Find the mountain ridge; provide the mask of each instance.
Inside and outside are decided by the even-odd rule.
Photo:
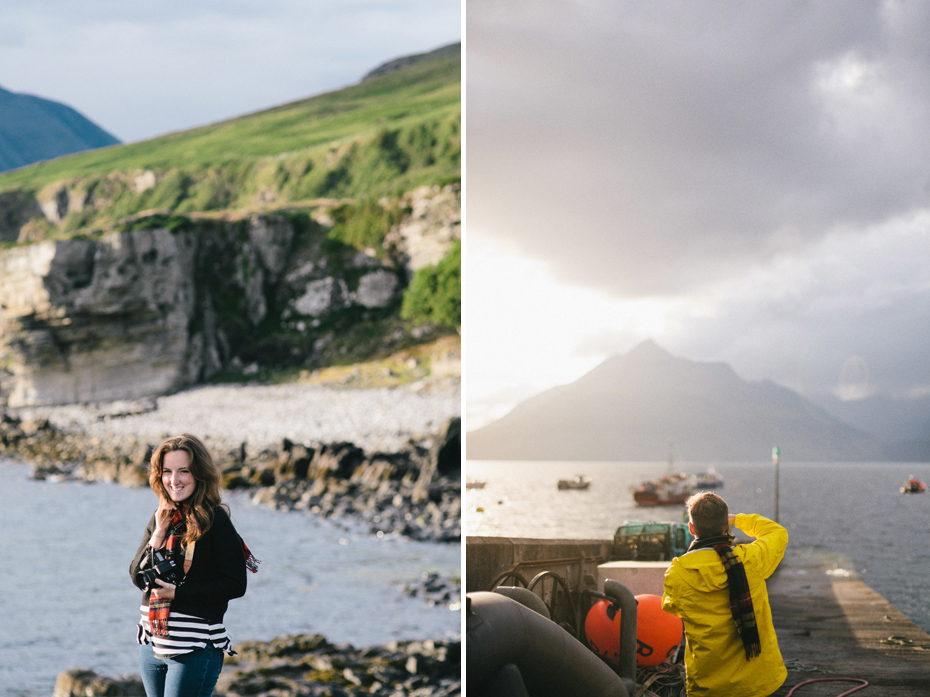
[[[725,363],[701,363],[670,355],[650,340],[625,354],[608,359],[571,384],[552,388],[517,405],[510,413],[495,422],[466,433],[466,450],[468,459],[664,461],[673,450],[675,459],[693,461],[764,461],[776,445],[786,456],[799,461],[875,461],[887,459],[892,452],[888,445],[838,419],[800,394],[769,381],[746,382]]]
[[[0,172],[27,166],[37,162],[87,150],[118,144],[119,140],[72,107],[56,101],[28,94],[16,93],[0,87]]]

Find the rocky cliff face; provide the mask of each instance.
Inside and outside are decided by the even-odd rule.
[[[382,250],[360,250],[329,238],[325,215],[294,212],[257,215],[239,219],[142,217],[118,230],[90,238],[44,241],[0,250],[0,404],[13,407],[131,399],[170,392],[229,370],[249,370],[263,364],[313,366],[335,348],[337,335],[363,322],[383,320],[397,305],[413,265],[433,256],[457,238],[460,213],[457,188],[426,187],[410,194],[415,201]],[[403,330],[393,329],[393,341],[403,341]]]
[[[164,228],[108,234],[98,240],[49,241],[0,253],[0,327],[6,376],[0,395],[10,406],[104,400],[161,393],[191,381],[198,373],[189,328],[195,300],[193,269],[196,240],[193,235],[174,235]]]

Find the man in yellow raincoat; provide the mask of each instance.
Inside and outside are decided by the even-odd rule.
[[[702,492],[688,499],[689,525],[696,538],[686,554],[674,559],[665,575],[663,609],[683,619],[687,643],[685,657],[688,697],[764,697],[776,692],[788,675],[778,646],[765,581],[775,570],[785,553],[789,535],[784,527],[759,515],[729,514],[726,502],[714,493]],[[753,543],[733,547],[729,529],[730,523],[756,539]]]

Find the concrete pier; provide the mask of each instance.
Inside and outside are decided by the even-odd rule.
[[[868,680],[869,687],[855,693],[864,697],[911,697],[930,694],[930,637],[859,578],[849,563],[842,560],[828,561],[824,557],[790,555],[768,581],[769,595],[781,653],[789,669],[787,681],[774,696],[785,697],[792,687],[806,680],[821,677],[847,677]],[[804,686],[795,693],[796,697],[833,697],[855,687],[855,682],[823,682]]]

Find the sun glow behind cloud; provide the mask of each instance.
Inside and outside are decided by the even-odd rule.
[[[646,338],[665,339],[686,313],[685,302],[679,299],[640,298],[628,300],[613,298],[596,290],[569,285],[555,279],[545,263],[523,257],[485,232],[471,227],[468,231],[466,297],[467,315],[475,320],[468,324],[466,341],[468,361],[466,386],[472,418],[468,419],[468,428],[473,428],[502,415],[519,400],[554,385],[573,381],[611,355],[630,348]]]
[[[481,230],[469,229],[466,298],[469,317],[481,319],[468,323],[467,428],[473,429],[503,415],[519,401],[550,387],[571,382],[607,358],[626,351],[650,337],[670,352],[696,360],[728,362],[746,380],[770,379],[804,393],[831,391],[844,399],[859,399],[874,393],[879,382],[887,395],[908,396],[930,381],[930,374],[900,374],[883,358],[887,344],[903,345],[911,332],[924,333],[923,307],[930,292],[930,270],[923,261],[930,257],[930,211],[920,211],[861,230],[838,229],[804,253],[781,254],[769,263],[746,267],[743,273],[686,295],[622,300],[592,289],[568,285],[555,279],[544,262],[525,258]]]

